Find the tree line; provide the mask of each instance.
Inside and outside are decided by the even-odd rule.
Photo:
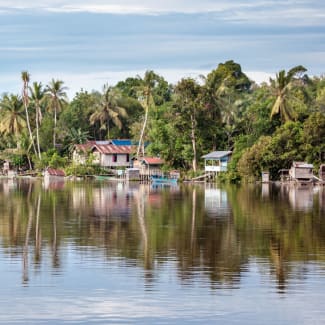
[[[197,79],[184,78],[174,85],[169,84],[164,78],[153,71],[146,71],[144,76],[129,77],[113,86],[105,84],[101,91],[88,91],[81,89],[70,102],[67,97],[67,88],[63,81],[52,79],[46,86],[37,81],[31,82],[31,76],[26,70],[21,73],[22,87],[21,95],[4,93],[0,99],[0,159],[9,160],[15,165],[31,169],[40,169],[48,166],[59,167],[71,165],[71,154],[74,144],[80,144],[92,139],[100,140],[116,138],[132,138],[138,145],[135,155],[144,155],[144,143],[149,143],[146,154],[159,156],[165,159],[167,166],[195,174],[202,168],[202,155],[214,150],[232,150],[233,154],[229,172],[223,176],[232,182],[245,178],[253,179],[260,176],[261,171],[268,170],[275,179],[280,168],[289,168],[293,160],[301,160],[313,163],[316,169],[325,159],[325,77],[309,77],[306,68],[298,65],[287,71],[281,69],[269,83],[257,84],[246,76],[239,64],[233,61],[228,61],[220,64],[208,74]]]

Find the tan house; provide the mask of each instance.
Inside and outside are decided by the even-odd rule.
[[[313,171],[313,165],[305,162],[293,162],[293,163],[289,171],[290,178],[293,180],[304,181],[310,181],[314,178]]]
[[[141,175],[158,175],[162,174],[162,170],[161,169],[164,163],[164,160],[158,157],[143,157],[136,159],[135,157],[133,160],[133,167],[139,169]]]
[[[87,160],[92,154],[92,164],[99,165],[102,167],[118,168],[123,167],[127,168],[131,166],[131,161],[130,156],[132,152],[132,146],[126,145],[116,145],[112,144],[107,141],[90,141],[84,144],[79,144],[75,145],[75,149],[73,153],[73,162],[77,164],[85,164]]]

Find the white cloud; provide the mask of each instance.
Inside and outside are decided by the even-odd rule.
[[[33,73],[31,76],[31,82],[36,81],[41,82],[45,85],[53,78],[63,80],[68,89],[68,95],[71,100],[76,93],[82,89],[86,91],[101,90],[104,84],[114,85],[118,82],[124,80],[129,77],[134,77],[138,76],[143,77],[146,69],[140,69],[138,70],[112,71],[106,71],[90,73],[73,73],[59,72],[37,73]],[[207,75],[212,69],[153,69],[156,73],[162,76],[170,83],[175,84],[183,78],[192,78],[200,81],[200,75]],[[15,74],[5,75],[0,75],[0,88],[3,92],[16,93],[20,93],[22,88],[19,71]],[[269,77],[274,77],[274,74],[260,71],[244,71],[251,79],[258,83],[269,81]]]
[[[51,0],[33,1],[17,0],[13,1],[5,0],[0,0],[0,9],[8,9],[17,10],[30,9],[35,10],[39,9],[54,12],[80,12],[101,13],[124,14],[149,14],[151,15],[169,13],[206,13],[213,12],[222,14],[222,19],[245,21],[269,22],[270,24],[274,20],[279,21],[285,18],[298,24],[301,19],[309,22],[320,23],[324,16],[324,6],[320,0],[245,0],[235,0],[231,1],[219,0],[166,0],[162,1],[150,0],[141,0],[137,1],[133,0],[95,0],[91,1],[85,0]],[[284,19],[283,23],[287,22]]]

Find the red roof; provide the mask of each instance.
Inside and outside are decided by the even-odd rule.
[[[87,143],[83,144],[76,144],[75,147],[78,150],[85,152],[96,149],[101,153],[104,154],[130,154],[131,152],[132,147],[130,146],[115,145],[109,144],[96,144],[96,141],[88,141]]]
[[[93,146],[93,148],[97,148],[100,153],[105,154],[130,154],[131,152],[131,146],[120,146],[108,144],[104,145],[100,145],[96,144],[98,145]]]
[[[149,165],[160,165],[164,164],[164,160],[158,157],[143,157],[142,160]]]
[[[60,176],[64,177],[65,175],[64,171],[62,170],[50,168],[47,168],[47,171],[49,175],[54,176]]]

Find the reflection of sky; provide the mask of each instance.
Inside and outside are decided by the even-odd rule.
[[[18,92],[21,87],[20,72],[26,69],[31,73],[33,81],[38,80],[47,83],[52,77],[63,79],[70,89],[70,95],[82,88],[89,90],[94,89],[100,90],[104,82],[114,83],[127,77],[142,74],[147,69],[153,69],[165,76],[171,82],[175,82],[185,76],[197,76],[201,73],[205,74],[222,62],[232,59],[240,63],[247,74],[258,83],[283,68],[288,69],[295,65],[301,64],[306,66],[311,74],[323,74],[325,67],[324,46],[325,26],[324,22],[325,10],[324,2],[320,0],[284,1],[280,0],[268,1],[253,0],[245,1],[223,1],[219,0],[189,1],[180,0],[168,1],[139,0],[134,6],[134,1],[126,0],[117,2],[105,0],[83,1],[52,0],[44,1],[0,0],[0,59],[1,65],[0,92],[9,91]]]
[[[1,290],[0,297],[0,323],[7,324],[11,322],[22,323],[30,322],[34,324],[40,322],[56,324],[65,322],[101,324],[114,323],[190,323],[214,324],[218,321],[229,324],[297,324],[308,323],[321,324],[325,319],[325,312],[323,308],[324,286],[322,285],[325,271],[315,264],[296,266],[306,268],[305,278],[296,277],[290,292],[282,296],[277,294],[275,281],[268,272],[269,264],[264,260],[251,260],[242,274],[239,289],[233,289],[218,287],[212,291],[208,280],[202,275],[189,285],[182,284],[177,276],[177,264],[171,260],[159,266],[156,271],[156,280],[148,290],[143,278],[144,272],[141,267],[129,267],[126,262],[118,258],[112,258],[104,263],[101,255],[94,252],[82,254],[69,245],[64,252],[65,260],[64,267],[60,273],[55,274],[48,272],[48,263],[42,273],[35,273],[32,269],[29,285],[25,287],[20,285],[21,275],[21,260],[17,259],[9,261],[0,253]]]

